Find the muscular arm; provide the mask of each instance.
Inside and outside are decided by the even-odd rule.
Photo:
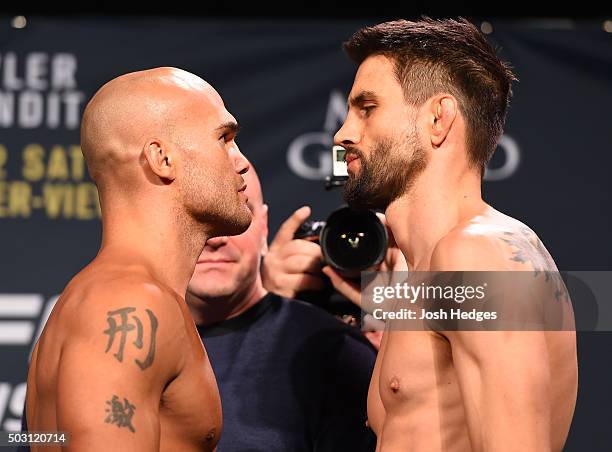
[[[454,364],[460,385],[472,446],[475,450],[498,451],[542,451],[551,450],[550,438],[551,400],[550,384],[551,378],[545,333],[541,331],[449,331],[442,333],[450,342]],[[469,238],[443,239],[434,252],[431,263],[431,271],[455,271],[512,270],[503,260],[507,257],[487,239]]]
[[[93,295],[84,300],[77,316],[71,324],[72,331],[61,352],[57,385],[57,413],[58,429],[70,433],[69,451],[88,451],[158,451],[160,438],[159,407],[164,386],[179,373],[181,364],[179,349],[184,327],[178,306],[172,296],[150,285],[116,288],[113,294],[107,290]]]

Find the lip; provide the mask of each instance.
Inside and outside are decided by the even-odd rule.
[[[199,260],[198,259],[197,264],[226,264],[232,263],[236,262],[232,260],[216,259],[202,259],[204,260]]]
[[[244,192],[246,190],[247,186],[246,182],[245,185],[244,183],[238,191],[239,192]]]
[[[359,157],[355,154],[351,153],[347,153],[345,157],[345,160],[348,166],[351,162],[358,159]]]
[[[347,164],[347,171],[352,172],[354,165],[355,165],[354,162],[359,160],[359,157],[358,157],[353,154],[349,159],[348,155],[346,160]]]

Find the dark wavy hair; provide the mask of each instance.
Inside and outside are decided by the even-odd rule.
[[[394,62],[395,76],[403,88],[405,100],[410,104],[420,106],[430,97],[439,93],[450,93],[458,100],[460,110],[467,123],[467,145],[470,162],[480,170],[482,174],[495,149],[503,131],[507,110],[512,93],[511,84],[517,79],[508,63],[503,62],[497,57],[495,49],[488,43],[484,36],[474,25],[464,18],[438,20],[425,17],[418,21],[398,20],[361,28],[342,46],[351,59],[359,64],[372,55],[384,55]]]

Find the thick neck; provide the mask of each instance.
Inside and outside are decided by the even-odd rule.
[[[102,199],[103,211],[103,236],[99,256],[111,256],[115,259],[143,266],[151,273],[154,278],[172,289],[183,298],[198,258],[208,237],[206,226],[188,218],[173,205],[166,200],[152,199],[145,201],[129,202],[125,200],[115,200],[111,203]]]
[[[481,196],[481,179],[477,171],[466,167],[453,170],[442,165],[437,165],[432,162],[418,178],[407,193],[390,204],[385,212],[387,221],[393,232],[395,240],[406,258],[410,270],[423,269],[423,265],[428,266],[429,259],[436,245],[448,232],[475,212],[484,210],[486,206]]]

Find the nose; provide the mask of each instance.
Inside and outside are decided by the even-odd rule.
[[[351,114],[349,112],[342,127],[338,130],[334,136],[334,144],[337,145],[347,146],[359,144],[361,138],[361,134],[359,130],[356,122],[351,118]]]
[[[215,237],[209,238],[206,242],[205,247],[211,250],[215,250],[227,244],[230,237],[226,236],[217,236],[219,237]]]
[[[250,164],[249,162],[236,145],[234,151],[235,152],[234,161],[235,168],[237,173],[241,175],[245,174],[250,168]]]

